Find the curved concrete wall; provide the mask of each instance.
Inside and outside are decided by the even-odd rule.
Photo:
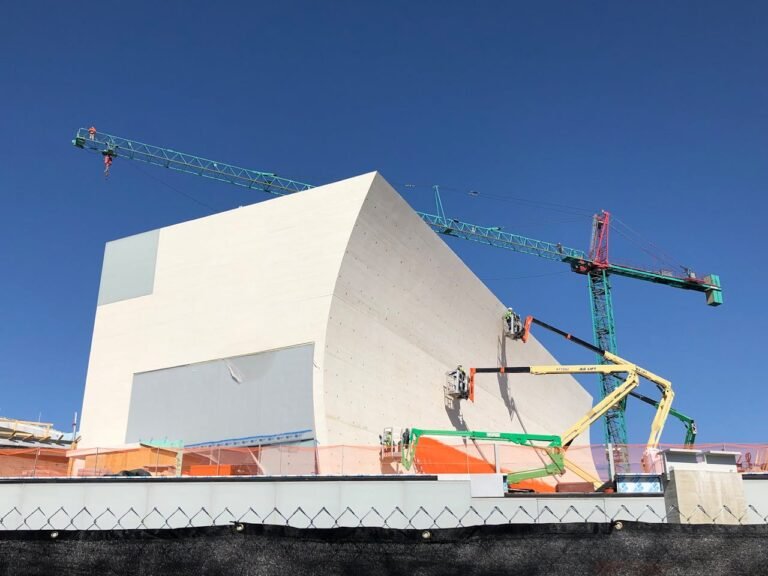
[[[570,376],[479,378],[475,404],[448,411],[443,404],[444,372],[456,366],[553,363],[552,357],[535,340],[525,345],[500,338],[504,307],[437,235],[432,232],[381,176],[373,173],[159,230],[153,251],[143,237],[118,240],[107,248],[104,267],[111,279],[101,287],[120,286],[120,269],[154,271],[153,279],[139,282],[141,289],[100,295],[83,406],[82,446],[115,445],[125,442],[134,376],[140,373],[314,343],[312,394],[305,399],[314,413],[315,435],[319,443],[373,444],[384,425],[559,433],[590,407],[591,397]],[[277,402],[259,431],[280,433],[282,407]],[[166,408],[176,416],[191,399],[181,396]],[[220,438],[230,438],[225,420],[219,427]],[[168,428],[164,436],[178,440],[178,431]],[[212,386],[211,395],[223,393]]]
[[[324,369],[325,399],[329,443],[367,443],[386,426],[547,433],[561,433],[590,407],[591,398],[571,376],[493,375],[478,376],[475,403],[462,401],[457,409],[445,408],[443,386],[446,372],[455,367],[545,364],[558,363],[534,338],[525,344],[501,337],[504,306],[440,238],[416,214],[381,176],[377,176],[362,206],[343,258],[330,309]]]

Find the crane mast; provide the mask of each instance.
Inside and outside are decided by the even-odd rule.
[[[590,247],[590,259],[592,263],[587,274],[591,306],[594,342],[597,348],[616,354],[617,349],[610,280],[606,270],[609,266],[608,258],[610,223],[610,213],[603,211],[593,217],[593,223]],[[625,414],[626,398],[606,412],[604,418],[604,435],[608,443],[618,447],[618,451],[614,456],[617,467],[623,470],[627,467],[628,455],[625,445],[627,436]],[[618,383],[614,375],[609,373],[601,373],[600,377],[601,395],[606,398],[617,387]],[[597,361],[601,364],[608,363],[602,354],[597,354]]]
[[[436,214],[417,212],[418,216],[437,233],[568,264],[574,272],[587,275],[592,312],[594,341],[598,348],[616,353],[616,340],[610,280],[612,274],[682,289],[705,293],[708,306],[722,305],[723,300],[719,277],[713,274],[700,279],[691,274],[680,276],[664,272],[612,264],[608,258],[608,238],[610,227],[610,213],[602,212],[594,217],[590,254],[584,251],[503,231],[500,227],[481,226],[445,216],[439,190],[435,187]],[[284,178],[272,173],[248,169],[92,130],[80,128],[72,142],[76,147],[116,158],[135,160],[177,171],[188,173],[279,196],[311,189],[313,185]],[[627,442],[623,402],[605,416],[606,442],[623,447]],[[605,398],[617,387],[617,380],[609,374],[603,374],[601,395]]]

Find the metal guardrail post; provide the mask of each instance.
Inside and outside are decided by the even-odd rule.
[[[613,443],[607,443],[608,459],[608,471],[609,481],[613,481],[615,477],[615,467],[613,447]]]
[[[37,448],[33,467],[32,478],[36,477],[36,469],[38,460],[40,453],[40,448]]]

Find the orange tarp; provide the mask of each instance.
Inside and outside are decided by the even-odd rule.
[[[426,474],[486,474],[496,472],[492,446],[486,445],[467,446],[461,445],[447,445],[433,438],[422,437],[416,447],[415,460],[419,472]],[[544,480],[532,479],[515,484],[512,488],[523,489],[529,489],[539,492],[555,492],[555,487]],[[500,466],[502,472],[512,472],[504,466]],[[469,454],[470,449],[479,455],[475,456]],[[529,452],[533,451],[529,448],[523,448]]]
[[[442,474],[491,473],[495,472],[495,466],[492,455],[487,459],[481,458],[482,454],[478,450],[478,456],[471,456],[463,445],[455,446],[448,445],[429,437],[422,437],[416,446],[415,459],[418,470],[425,474]]]

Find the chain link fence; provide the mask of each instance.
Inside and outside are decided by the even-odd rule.
[[[92,507],[68,509],[62,505],[54,510],[38,507],[30,512],[23,512],[15,506],[0,515],[0,530],[97,530],[170,529],[249,524],[271,525],[312,529],[372,527],[394,529],[440,529],[509,524],[614,523],[618,522],[675,523],[702,523],[702,514],[705,519],[704,523],[748,525],[768,525],[768,512],[758,510],[751,504],[741,515],[725,506],[715,510],[707,510],[700,505],[694,514],[685,514],[676,506],[664,506],[663,499],[656,505],[647,504],[639,507],[621,504],[610,510],[600,505],[570,504],[565,507],[552,505],[534,506],[521,505],[509,507],[494,506],[488,510],[473,506],[457,509],[446,506],[439,510],[418,507],[415,511],[398,507],[383,509],[346,507],[341,513],[324,508],[309,510],[301,507],[258,510],[249,507],[245,512],[204,507],[189,509],[162,510],[154,506],[149,512],[139,511],[132,507],[127,510]]]

